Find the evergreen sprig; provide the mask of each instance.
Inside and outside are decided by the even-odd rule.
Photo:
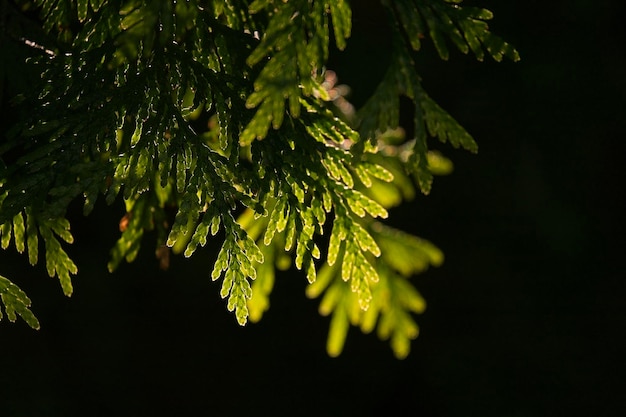
[[[29,308],[31,305],[31,301],[25,293],[18,287],[5,277],[0,276],[0,300],[4,306],[7,317],[11,322],[15,322],[18,314],[31,328],[38,330],[41,327],[38,320]],[[2,309],[0,307],[0,321],[3,317]]]
[[[325,68],[330,48],[344,49],[351,32],[353,6],[347,0],[162,1],[130,0],[34,0],[41,24],[35,42],[16,32],[7,36],[31,54],[27,67],[41,76],[41,82],[16,99],[25,115],[6,135],[0,147],[0,243],[4,250],[12,244],[35,265],[42,240],[48,274],[59,278],[64,293],[69,296],[77,269],[60,242],[73,243],[66,209],[73,200],[82,199],[86,216],[102,196],[109,205],[123,199],[126,211],[119,224],[121,235],[112,250],[109,271],[136,258],[147,230],[156,230],[156,253],[163,268],[169,266],[169,251],[191,256],[211,238],[224,237],[210,277],[223,280],[220,293],[240,324],[259,320],[268,308],[276,269],[286,270],[292,264],[307,274],[309,297],[321,296],[320,313],[332,316],[328,341],[329,355],[341,353],[350,323],[389,339],[396,356],[405,357],[418,330],[412,314],[422,312],[426,304],[407,278],[443,261],[443,254],[431,243],[383,225],[389,208],[413,197],[417,188],[428,194],[434,175],[450,172],[452,162],[427,147],[431,137],[474,152],[478,149],[472,137],[425,93],[413,58],[427,32],[443,60],[448,58],[447,37],[463,54],[471,51],[481,61],[486,52],[495,59],[519,59],[516,50],[487,30],[491,13],[483,9],[461,6],[461,1],[427,0],[381,1],[388,11],[387,19],[394,34],[391,62],[373,95],[353,120],[335,110]],[[39,326],[25,294],[6,278],[0,277],[0,297],[11,322],[19,314],[32,328]],[[399,127],[399,96],[406,96],[414,102],[415,138],[404,138]],[[16,10],[32,11],[30,2],[15,0]]]

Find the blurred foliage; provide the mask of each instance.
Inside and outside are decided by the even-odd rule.
[[[389,209],[421,192],[429,193],[434,175],[450,173],[453,163],[427,146],[429,136],[473,152],[478,148],[470,135],[425,93],[412,58],[428,36],[443,60],[450,56],[446,38],[463,53],[518,60],[515,49],[488,31],[489,10],[462,6],[460,0],[382,0],[393,35],[392,58],[385,75],[364,107],[354,112],[334,74],[325,68],[331,38],[340,51],[348,45],[353,14],[348,0],[218,0],[212,1],[82,0],[16,0],[2,3],[1,40],[5,62],[20,59],[19,66],[41,78],[11,99],[22,116],[5,135],[0,146],[0,228],[2,249],[12,245],[36,264],[42,240],[48,274],[58,277],[65,295],[72,295],[71,276],[78,272],[62,245],[73,241],[66,215],[69,203],[82,198],[87,216],[98,198],[125,201],[126,213],[120,221],[120,238],[112,250],[108,269],[113,272],[124,259],[129,262],[136,258],[146,230],[157,230],[156,255],[163,269],[168,267],[170,251],[189,257],[213,235],[223,240],[210,277],[223,280],[220,293],[240,324],[259,320],[268,308],[276,270],[294,266],[304,271],[308,280],[307,297],[321,297],[319,313],[331,316],[327,350],[333,357],[341,352],[350,324],[389,340],[396,357],[405,358],[418,331],[413,314],[424,311],[425,302],[408,278],[442,262],[444,254],[431,243],[383,224]],[[9,320],[14,321],[17,313],[34,329],[39,327],[27,296],[6,278],[0,276],[0,296]],[[415,137],[407,139],[399,125],[399,96],[413,100]]]

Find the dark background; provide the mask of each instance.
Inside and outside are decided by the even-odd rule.
[[[342,356],[328,359],[324,350],[328,319],[317,316],[317,301],[304,298],[305,278],[299,274],[280,274],[270,310],[261,323],[240,328],[219,297],[219,285],[209,278],[216,247],[208,248],[191,259],[174,258],[169,272],[159,271],[149,239],[139,259],[112,275],[105,272],[109,249],[117,237],[117,223],[123,210],[99,206],[88,219],[76,218],[73,229],[77,242],[69,249],[80,269],[72,299],[63,298],[58,282],[47,277],[43,266],[33,268],[12,249],[0,254],[2,272],[29,293],[43,328],[36,333],[22,323],[0,322],[0,416],[158,416],[162,415],[269,416],[476,416],[484,417],[625,416],[624,374],[624,197],[620,164],[624,158],[626,81],[625,10],[624,2],[554,1],[499,2],[486,0],[478,2],[497,14],[490,27],[515,45],[522,55],[521,63],[478,62],[454,52],[446,64],[436,59],[428,42],[418,62],[426,90],[474,135],[481,149],[477,155],[441,147],[456,164],[453,175],[436,179],[432,193],[392,212],[391,222],[434,242],[446,252],[446,264],[412,279],[428,301],[428,309],[418,320],[422,331],[406,361],[394,360],[387,343],[352,329]],[[356,104],[373,89],[386,63],[389,42],[377,8],[366,1],[354,2],[355,29],[344,55],[334,55],[330,63],[342,81],[351,85]]]

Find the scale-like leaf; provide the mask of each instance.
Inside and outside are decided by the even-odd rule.
[[[12,226],[10,222],[6,222],[0,226],[1,241],[0,239],[2,249],[7,249],[9,246],[11,241],[12,233]]]
[[[327,342],[327,351],[330,357],[337,357],[343,349],[347,335],[349,327],[348,317],[343,309],[339,308],[334,310],[331,320]]]
[[[340,251],[341,244],[347,236],[348,232],[342,218],[337,218],[333,223],[333,227],[330,238],[327,258],[327,262],[330,266],[334,265],[335,261],[336,261]]]
[[[26,240],[29,259],[30,264],[33,265],[37,264],[38,258],[39,241],[38,238],[38,231],[34,216],[30,212],[30,210],[26,210],[26,236],[27,234]]]
[[[61,245],[52,232],[62,230],[61,237],[67,241],[72,241],[70,234],[68,238],[69,230],[65,229],[67,222],[64,218],[59,220],[51,220],[39,225],[40,232],[45,244],[46,268],[50,277],[57,276],[62,287],[63,291],[66,296],[71,296],[73,289],[70,274],[78,274],[78,268],[63,249]]]
[[[76,5],[78,17],[79,22],[84,22],[87,17],[88,10],[89,0],[76,0]]]
[[[13,231],[15,243],[16,248],[19,253],[23,253],[25,246],[25,227],[24,218],[22,213],[18,213],[13,220]]]
[[[347,0],[335,0],[329,2],[336,43],[337,47],[341,50],[346,47],[346,39],[350,36],[351,30],[351,10]]]

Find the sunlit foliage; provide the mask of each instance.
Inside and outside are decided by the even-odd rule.
[[[309,283],[306,295],[321,298],[319,313],[331,316],[327,350],[333,356],[341,353],[350,324],[389,340],[396,357],[406,357],[419,330],[412,313],[422,313],[426,304],[408,278],[443,261],[443,254],[431,243],[383,224],[388,209],[420,192],[429,193],[434,175],[451,171],[451,162],[428,147],[429,137],[475,152],[478,148],[470,135],[425,92],[412,57],[429,37],[442,59],[449,59],[449,43],[463,53],[518,60],[515,49],[488,31],[489,10],[462,6],[460,0],[382,0],[393,35],[392,61],[369,101],[352,116],[333,105],[335,96],[325,65],[331,48],[346,49],[351,32],[353,4],[345,0],[217,0],[213,1],[81,0],[24,0],[4,3],[2,41],[29,50],[28,68],[41,75],[41,82],[12,101],[28,111],[3,140],[0,150],[0,216],[2,249],[12,245],[35,265],[43,247],[48,275],[57,277],[66,296],[72,294],[71,276],[79,272],[61,244],[73,242],[66,214],[69,203],[82,198],[86,216],[100,197],[110,204],[123,199],[127,212],[120,222],[120,238],[112,250],[108,269],[113,272],[122,261],[134,261],[147,230],[157,230],[157,258],[167,268],[170,251],[189,257],[210,239],[224,239],[210,276],[222,282],[220,294],[240,325],[259,320],[268,308],[276,270],[294,266],[304,272]],[[11,322],[19,315],[33,328],[39,327],[27,296],[6,278],[0,277],[0,299]],[[406,139],[399,128],[399,96],[413,100],[415,137]],[[41,26],[26,25],[25,13],[37,15]]]

